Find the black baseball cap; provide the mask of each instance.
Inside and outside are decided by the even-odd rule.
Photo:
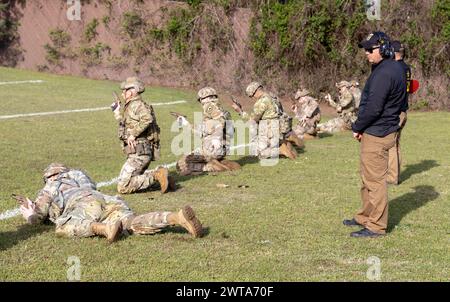
[[[394,41],[393,40],[392,45],[394,52],[400,52],[402,48],[403,49],[404,48],[400,41]]]
[[[382,40],[389,41],[389,37],[383,32],[372,32],[372,33],[368,35],[365,39],[358,44],[358,46],[359,48],[370,49],[381,44]]]

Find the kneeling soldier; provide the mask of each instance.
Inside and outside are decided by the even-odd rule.
[[[168,188],[174,188],[173,180],[168,178],[168,168],[160,167],[155,170],[147,170],[151,161],[159,159],[160,147],[160,129],[157,124],[155,114],[152,106],[143,101],[141,95],[145,89],[143,84],[137,77],[131,77],[121,84],[122,96],[125,101],[124,108],[121,108],[120,102],[113,103],[113,110],[115,118],[119,121],[119,138],[122,143],[122,148],[127,156],[127,160],[121,170],[117,188],[119,193],[126,194],[150,188],[156,181],[160,183],[162,193],[167,192]]]
[[[233,107],[242,117],[243,119],[255,122],[257,125],[257,136],[252,137],[252,143],[257,146],[257,154],[260,159],[274,158],[280,155],[293,159],[297,158],[297,153],[290,141],[286,140],[292,133],[292,120],[284,111],[278,99],[263,90],[263,86],[258,82],[251,82],[246,89],[247,96],[255,100],[252,113],[248,114],[247,112],[243,111],[239,103],[234,102]]]
[[[230,113],[224,109],[219,101],[217,93],[212,87],[205,87],[198,91],[198,101],[201,103],[203,111],[201,124],[192,126],[185,118],[184,116],[178,115],[178,119],[181,125],[190,127],[196,135],[200,136],[202,143],[201,149],[182,157],[177,163],[177,170],[182,175],[198,174],[204,172],[216,172],[237,170],[240,169],[240,165],[234,161],[226,160],[225,156],[229,153],[230,145],[234,135],[234,128],[232,122]]]

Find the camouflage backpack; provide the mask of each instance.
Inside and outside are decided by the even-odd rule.
[[[281,103],[278,98],[277,96],[271,94],[272,99],[276,106],[278,110],[279,121],[280,135],[280,136],[284,135],[288,133],[292,130],[292,117],[285,113]]]

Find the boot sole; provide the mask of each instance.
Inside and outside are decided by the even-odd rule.
[[[114,232],[112,237],[108,237],[107,239],[109,243],[113,243],[113,242],[117,241],[117,240],[120,236],[123,230],[121,221],[119,221],[115,223],[114,228]]]
[[[279,155],[282,155],[292,160],[295,160],[297,158],[297,154],[285,144],[285,146],[287,147],[283,148],[283,152],[282,150],[282,146],[279,147]],[[284,149],[287,149],[285,152]]]
[[[161,189],[161,193],[166,193],[168,190],[169,186],[168,171],[165,169],[163,169],[163,176],[166,180],[165,185],[162,184],[160,180],[159,182],[160,182]]]
[[[168,186],[169,190],[174,191],[176,190],[176,185],[175,180],[172,176],[168,176]]]
[[[182,210],[182,219],[185,220],[181,222],[180,225],[187,229],[190,234],[194,236],[193,237],[197,238],[202,236],[202,226],[200,222],[195,215],[195,213],[193,209],[189,206],[185,206]]]

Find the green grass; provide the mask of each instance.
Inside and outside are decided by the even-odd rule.
[[[183,231],[177,229],[152,236],[131,236],[109,246],[104,238],[67,239],[55,237],[53,226],[29,226],[19,217],[0,221],[0,281],[26,280],[65,281],[68,268],[67,257],[76,256],[81,260],[81,281],[317,281],[367,281],[366,273],[370,266],[366,261],[371,256],[380,257],[382,281],[419,280],[449,281],[450,277],[450,205],[449,201],[450,149],[450,114],[446,112],[409,113],[408,123],[402,135],[403,170],[401,186],[389,188],[390,207],[389,212],[390,229],[387,237],[376,239],[354,239],[349,237],[350,231],[358,229],[343,227],[341,220],[352,216],[360,205],[358,166],[360,149],[349,133],[343,133],[308,142],[305,150],[296,161],[283,159],[274,167],[262,167],[255,161],[241,157],[234,157],[244,165],[239,172],[193,177],[177,177],[179,188],[177,192],[162,195],[156,190],[124,197],[138,214],[155,210],[175,210],[185,204],[191,204],[206,228],[206,237],[194,240]],[[0,120],[0,212],[17,207],[9,195],[14,192],[34,196],[42,186],[41,171],[51,161],[60,161],[85,170],[98,182],[109,180],[117,176],[124,161],[116,135],[117,127],[110,111]],[[0,86],[0,115],[108,106],[111,102],[111,92],[118,89],[118,83],[0,68],[0,81],[43,79],[46,83]],[[149,87],[143,97],[150,101],[189,100],[187,104],[154,107],[163,133],[162,164],[177,160],[170,152],[170,141],[177,134],[169,132],[173,119],[168,112],[175,111],[191,114],[199,110],[194,91]],[[100,189],[107,194],[115,194],[115,185]],[[229,188],[217,189],[217,183],[230,184]],[[237,187],[242,184],[249,185],[246,189]]]

